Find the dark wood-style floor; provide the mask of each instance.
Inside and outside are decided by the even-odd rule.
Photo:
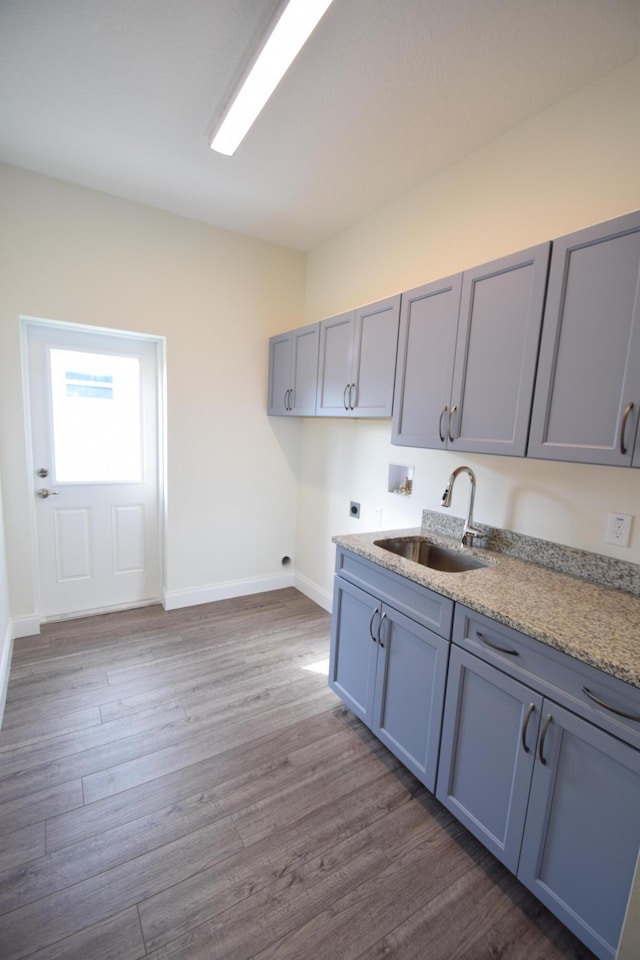
[[[137,960],[251,960],[451,960],[547,960],[592,957],[338,702],[326,685],[330,616],[293,589],[166,613],[157,607],[46,626],[41,636],[16,642],[0,746],[0,957],[4,960]]]

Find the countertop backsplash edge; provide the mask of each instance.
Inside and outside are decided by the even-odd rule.
[[[584,550],[490,526],[474,521],[474,526],[486,533],[477,545],[489,550],[541,566],[604,586],[624,591],[640,597],[640,565]],[[461,539],[464,519],[425,508],[422,513],[422,530],[425,535],[432,533]]]

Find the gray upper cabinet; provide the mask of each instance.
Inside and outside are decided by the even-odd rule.
[[[320,322],[320,353],[316,408],[317,414],[321,416],[349,417],[350,398],[352,391],[351,370],[352,366],[355,312],[351,311]]]
[[[451,383],[462,282],[462,273],[412,290],[402,295],[402,300],[392,435],[392,443],[407,446],[442,448],[446,446],[447,415],[450,401]]]
[[[633,213],[554,241],[528,452],[530,457],[602,464],[640,466],[640,452],[636,441],[640,408],[640,213]]]
[[[321,416],[372,418],[390,417],[392,412],[400,304],[399,295],[320,322],[320,351],[316,413]]]
[[[392,443],[397,444],[519,456],[525,455],[548,268],[550,244],[543,244],[415,290],[403,296]]]
[[[315,323],[271,338],[269,348],[268,414],[284,416],[315,416],[319,341],[319,324]]]
[[[447,446],[452,449],[461,451],[525,456],[544,304],[550,249],[550,243],[545,243],[464,273],[452,385]]]

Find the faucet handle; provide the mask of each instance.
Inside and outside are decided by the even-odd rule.
[[[463,546],[473,546],[473,542],[475,538],[481,538],[487,535],[482,531],[475,527],[470,526],[464,529],[462,540],[461,542]]]

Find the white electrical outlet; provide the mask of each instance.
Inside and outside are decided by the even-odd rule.
[[[609,516],[607,529],[606,542],[620,546],[628,547],[630,542],[631,528],[634,516],[620,513],[610,513]]]

